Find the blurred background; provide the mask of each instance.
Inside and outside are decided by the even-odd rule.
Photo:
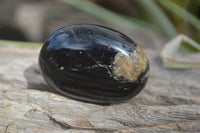
[[[185,34],[200,43],[200,0],[0,0],[0,40],[12,40],[36,42],[43,42],[56,30],[66,25],[85,23],[90,23],[104,25],[118,30],[126,34],[146,48],[162,48],[164,44],[162,43],[174,38],[178,34]]]

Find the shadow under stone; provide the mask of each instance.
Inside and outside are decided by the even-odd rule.
[[[32,89],[36,90],[45,91],[58,94],[58,95],[62,95],[63,97],[63,95],[54,89],[48,86],[43,79],[41,74],[40,71],[39,66],[36,64],[32,64],[32,65],[25,69],[24,74],[25,77],[27,81],[28,85],[28,89]]]

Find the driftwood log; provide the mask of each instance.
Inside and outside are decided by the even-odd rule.
[[[0,45],[0,133],[14,133],[18,132],[23,133],[30,133],[34,132],[49,133],[84,132],[98,133],[105,132],[120,132],[124,133],[135,132],[200,132],[200,69],[176,70],[171,70],[164,68],[158,52],[149,49],[145,50],[150,61],[151,71],[149,81],[145,89],[137,96],[124,103],[116,104],[105,106],[98,105],[81,102],[65,97],[53,89],[48,87],[42,78],[39,71],[37,63],[38,58],[39,48],[33,49],[14,46],[8,46]]]

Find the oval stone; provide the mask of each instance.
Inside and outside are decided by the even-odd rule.
[[[74,25],[64,27],[53,33],[43,46],[40,52],[39,59],[39,63],[43,77],[50,87],[52,87],[69,97],[83,101],[102,104],[107,103],[114,103],[126,100],[138,94],[144,87],[148,79],[149,71],[149,62],[143,50],[133,41],[125,35],[115,30],[105,27],[96,25],[84,24]]]

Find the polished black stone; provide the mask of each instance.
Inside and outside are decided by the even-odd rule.
[[[50,87],[52,87],[69,97],[80,100],[95,103],[113,103],[126,100],[138,94],[144,87],[148,79],[149,69],[149,64],[145,54],[138,45],[125,35],[115,30],[103,26],[84,24],[74,25],[64,27],[53,33],[43,46],[40,52],[39,59],[39,63],[43,77]]]

